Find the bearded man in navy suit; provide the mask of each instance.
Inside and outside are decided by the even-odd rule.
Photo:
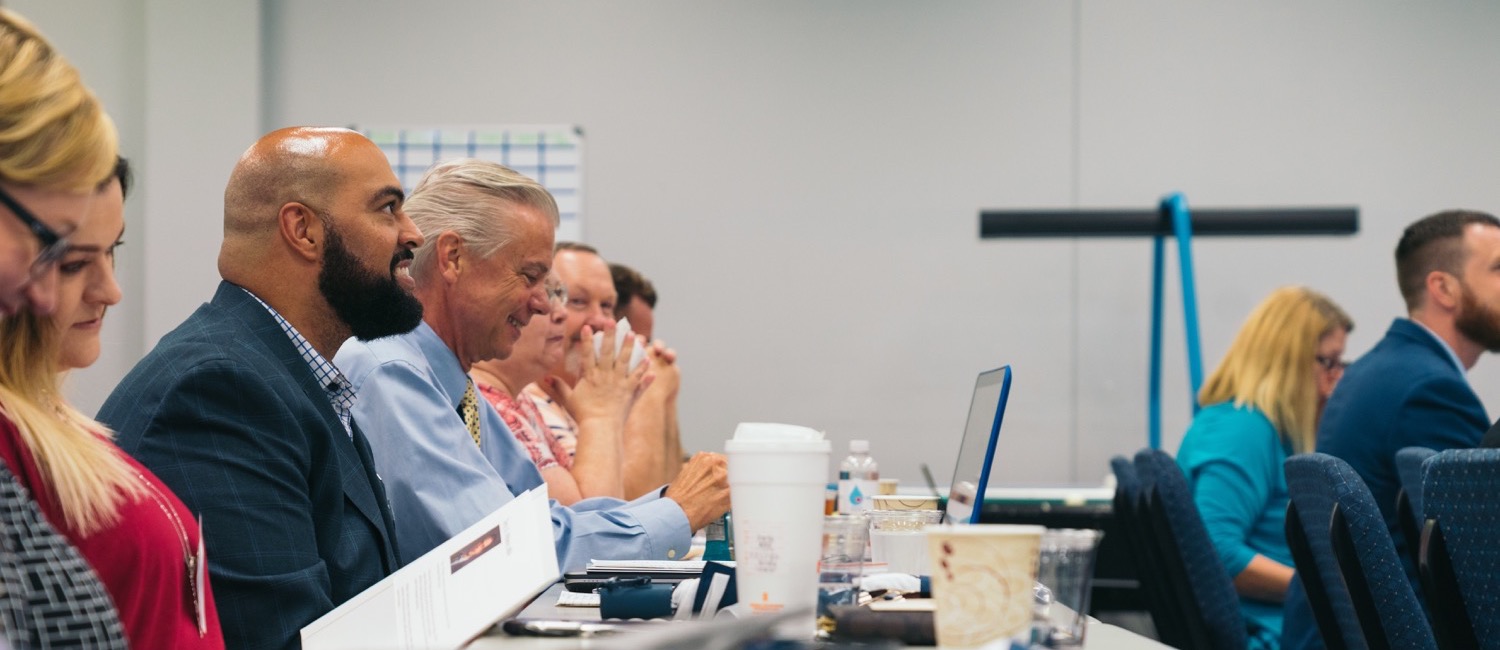
[[[395,528],[367,440],[351,417],[354,394],[349,382],[329,361],[347,337],[370,339],[411,331],[420,321],[422,307],[411,294],[410,259],[423,237],[401,208],[405,196],[382,151],[362,135],[345,129],[289,128],[268,134],[242,155],[225,190],[224,237],[217,266],[223,279],[212,299],[166,336],[124,379],[100,410],[99,419],[115,429],[119,446],[153,470],[202,519],[210,575],[227,646],[237,648],[299,648],[299,629],[399,568]]]
[[[1416,589],[1415,572],[1394,504],[1400,485],[1394,454],[1403,447],[1416,446],[1439,450],[1476,447],[1490,423],[1483,406],[1469,384],[1465,374],[1485,351],[1500,351],[1500,219],[1480,211],[1454,210],[1430,215],[1408,226],[1396,249],[1397,278],[1410,318],[1395,320],[1381,341],[1357,362],[1349,366],[1331,396],[1319,421],[1317,451],[1344,459],[1363,478],[1380,508],[1397,551]],[[1286,602],[1283,641],[1284,650],[1323,647],[1299,579],[1294,580]]]

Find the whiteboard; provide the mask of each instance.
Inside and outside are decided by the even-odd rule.
[[[556,237],[560,241],[582,241],[583,135],[580,127],[569,125],[500,125],[429,127],[403,126],[355,126],[384,151],[403,188],[409,193],[427,170],[438,163],[459,158],[476,158],[500,163],[537,181],[552,194],[558,205],[560,222]]]

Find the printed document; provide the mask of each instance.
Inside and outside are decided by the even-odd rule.
[[[302,629],[301,635],[303,650],[446,649],[458,648],[487,630],[498,620],[513,615],[559,578],[549,505],[544,485],[521,495],[477,523]]]

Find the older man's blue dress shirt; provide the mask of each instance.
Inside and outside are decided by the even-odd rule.
[[[392,506],[403,564],[410,562],[513,499],[515,495],[543,484],[542,477],[523,448],[490,405],[480,399],[481,444],[477,447],[457,410],[469,380],[452,351],[425,322],[411,333],[369,342],[349,340],[333,360],[353,384],[357,396],[353,415],[370,442]],[[586,499],[569,508],[552,502],[551,513],[558,558],[564,571],[581,570],[590,559],[681,559],[687,552],[692,535],[686,515],[674,501],[653,494],[631,502],[605,498]]]

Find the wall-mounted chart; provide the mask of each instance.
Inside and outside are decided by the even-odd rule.
[[[385,152],[398,178],[408,194],[431,165],[458,158],[471,157],[498,162],[538,181],[552,194],[558,205],[561,221],[556,236],[557,240],[582,241],[583,138],[580,127],[568,125],[527,125],[416,127],[360,125],[354,128],[364,133]]]

